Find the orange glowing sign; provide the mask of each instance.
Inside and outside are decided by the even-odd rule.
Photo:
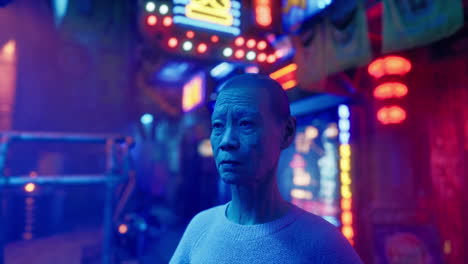
[[[354,237],[354,233],[353,228],[349,225],[345,225],[347,226],[343,226],[342,231],[343,234],[348,240],[353,238]]]
[[[269,76],[273,79],[279,82],[282,86],[284,90],[287,90],[292,88],[296,86],[297,82],[295,78],[295,73],[297,69],[297,65],[294,63],[292,63],[270,74]]]
[[[403,122],[406,118],[406,111],[400,107],[398,106],[391,106],[389,107],[384,107],[380,109],[377,113],[377,117],[379,121],[383,124],[398,124]]]
[[[254,6],[255,4],[255,15],[257,24],[263,27],[269,27],[272,23],[272,13],[271,0],[256,0]]]
[[[201,104],[204,99],[205,85],[204,81],[204,77],[202,74],[198,74],[187,83],[184,85],[183,90],[182,108],[184,112],[187,112],[193,109],[200,104]]]
[[[368,66],[368,70],[369,74],[376,78],[379,78],[385,75],[404,75],[408,73],[411,69],[411,62],[403,57],[395,56],[389,56],[387,57],[378,59],[374,61]]]
[[[297,70],[297,65],[293,63],[294,64],[290,64],[270,74],[270,76],[271,78],[276,80],[288,74]]]
[[[351,225],[353,221],[352,213],[350,211],[346,211],[342,213],[341,217],[343,225]]]
[[[295,87],[297,85],[297,81],[295,80],[290,80],[286,82],[281,84],[283,89],[286,90],[288,90]]]
[[[344,211],[350,211],[352,206],[351,201],[353,200],[349,199],[342,199],[341,202],[341,209]]]
[[[396,82],[390,82],[388,83],[384,83],[375,88],[374,93],[374,97],[378,99],[400,98],[401,98],[407,95],[408,91],[408,87],[404,84]]]

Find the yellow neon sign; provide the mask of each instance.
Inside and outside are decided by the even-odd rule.
[[[342,157],[340,161],[341,170],[344,171],[349,172],[350,170],[350,159],[347,157]]]
[[[342,185],[341,188],[341,193],[343,198],[350,198],[352,197],[352,193],[349,185]]]
[[[231,0],[191,0],[189,4],[186,7],[186,16],[190,18],[213,23],[221,25],[229,26],[233,26],[233,16],[230,11],[231,7]]]
[[[341,174],[341,178],[340,176],[343,185],[350,185],[351,183],[351,179],[349,173],[349,172],[342,171]]]
[[[350,145],[348,144],[343,144],[339,147],[340,153],[340,155],[343,157],[349,157],[351,156],[351,152]]]
[[[182,106],[184,111],[186,112],[192,109],[202,102],[203,98],[203,82],[202,77],[198,76],[192,80],[185,85],[183,91],[183,97]]]

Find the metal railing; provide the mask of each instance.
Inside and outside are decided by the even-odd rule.
[[[126,180],[129,171],[130,161],[129,151],[133,144],[133,138],[113,135],[78,134],[60,133],[44,133],[22,132],[2,132],[0,135],[0,264],[5,264],[5,255],[4,251],[5,245],[5,212],[4,205],[3,190],[7,187],[21,186],[27,183],[44,184],[71,185],[104,184],[105,190],[105,198],[103,218],[102,264],[111,264],[112,227],[114,226],[112,222],[114,202],[114,189],[117,183]],[[76,175],[53,175],[54,177],[43,175],[38,175],[33,177],[22,175],[5,177],[4,172],[9,145],[14,141],[54,142],[89,143],[96,143],[105,144],[106,164],[106,172],[102,174]]]

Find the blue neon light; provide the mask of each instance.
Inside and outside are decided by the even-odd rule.
[[[339,131],[339,140],[341,144],[349,144],[350,134],[350,121],[349,119],[350,115],[350,111],[348,106],[344,105],[340,105],[338,108],[338,114],[340,118],[338,123]]]
[[[189,0],[175,0],[173,1],[175,5],[178,4],[180,4],[185,5],[189,3]]]
[[[175,24],[182,24],[190,26],[212,30],[223,32],[235,35],[239,35],[240,33],[240,29],[235,27],[229,27],[210,23],[185,17],[186,16],[175,15],[177,16],[174,16],[173,20]]]
[[[185,14],[185,7],[179,6],[175,6],[173,9],[173,13],[176,14],[186,15]]]
[[[341,144],[349,144],[350,134],[349,132],[340,132],[339,136],[339,140]]]
[[[349,118],[350,116],[350,114],[349,107],[345,105],[340,105],[338,109],[338,113],[340,118],[345,119]]]
[[[343,131],[349,131],[350,129],[350,123],[349,119],[340,119],[339,122],[339,129]]]
[[[231,14],[235,17],[240,17],[241,13],[239,10],[235,9],[233,10],[231,10]]]
[[[210,75],[215,78],[219,79],[224,77],[234,70],[234,68],[235,68],[233,64],[225,62],[222,62],[216,66],[210,71]]]
[[[141,123],[145,125],[148,125],[152,123],[154,119],[153,115],[149,114],[150,113],[145,113],[140,119]]]
[[[231,4],[232,8],[236,9],[240,9],[241,7],[241,6],[240,2],[236,1],[232,1]]]

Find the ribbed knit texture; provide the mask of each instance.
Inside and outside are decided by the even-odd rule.
[[[361,263],[361,261],[351,246],[341,234],[338,229],[326,221],[295,206],[283,217],[268,223],[253,225],[240,225],[228,220],[225,215],[227,204],[203,211],[194,217],[187,228],[170,262],[171,264],[188,263],[198,264],[225,263],[323,263],[350,264]]]

